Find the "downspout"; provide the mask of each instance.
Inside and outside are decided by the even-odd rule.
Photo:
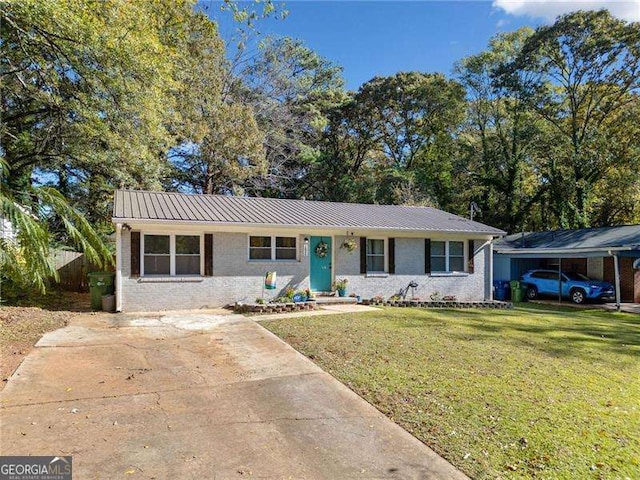
[[[620,282],[619,260],[618,255],[613,253],[612,251],[607,252],[613,257],[614,265],[615,292],[616,298],[616,306],[617,312],[621,310]]]
[[[122,312],[122,224],[117,222],[116,227],[116,269],[115,282],[116,304],[116,312]]]
[[[489,285],[488,286],[488,301],[494,301],[493,282],[493,238],[489,241],[488,250],[488,269],[489,273],[488,280]]]

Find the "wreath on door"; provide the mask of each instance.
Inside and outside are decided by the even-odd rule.
[[[328,244],[321,239],[321,241],[316,245],[315,250],[315,255],[320,258],[323,258],[327,256],[329,249]]]

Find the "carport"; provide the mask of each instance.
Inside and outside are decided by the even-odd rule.
[[[560,275],[563,271],[575,270],[576,263],[571,263],[571,259],[584,259],[585,274],[589,274],[589,264],[600,264],[601,277],[605,277],[607,258],[612,260],[612,277],[616,292],[616,306],[618,310],[622,301],[640,302],[640,237],[640,225],[626,226],[525,233],[510,235],[494,242],[494,279],[499,280],[508,280],[517,279],[528,269],[557,267]],[[591,273],[594,278],[598,276]]]

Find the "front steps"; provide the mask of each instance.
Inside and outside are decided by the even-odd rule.
[[[357,304],[357,298],[353,297],[344,297],[324,295],[317,295],[316,299],[316,303],[321,306],[323,305],[344,304]]]

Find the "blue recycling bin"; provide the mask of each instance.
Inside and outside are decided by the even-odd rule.
[[[494,284],[494,300],[505,301],[509,299],[510,287],[509,281],[497,280],[493,282]]]

